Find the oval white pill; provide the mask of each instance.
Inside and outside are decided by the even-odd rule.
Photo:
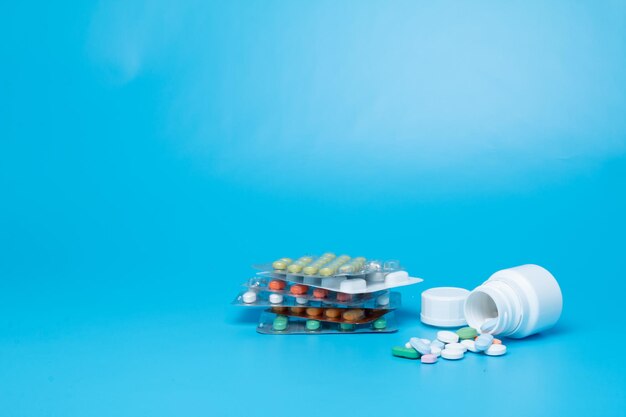
[[[465,353],[461,350],[455,349],[443,349],[441,352],[441,357],[445,359],[451,360],[455,360],[462,359]]]
[[[460,351],[465,352],[467,351],[467,347],[463,344],[459,343],[448,343],[450,344],[446,344],[445,349],[451,349],[462,350]]]
[[[257,297],[256,293],[252,291],[248,291],[244,293],[242,297],[244,303],[253,303],[256,301]]]
[[[270,294],[269,299],[270,303],[276,304],[284,302],[283,301],[283,295],[279,294]]]
[[[498,322],[498,318],[492,318],[484,321],[480,327],[479,331],[481,332],[479,333],[488,333],[493,330],[494,330]]]
[[[437,339],[442,342],[445,343],[454,343],[458,342],[459,338],[459,337],[455,332],[443,330],[444,331],[439,331],[437,334]]]
[[[413,348],[417,351],[422,355],[428,354],[431,353],[430,345],[425,343],[421,340],[421,339],[413,337],[415,338],[411,338],[409,342]]]
[[[503,355],[506,353],[507,349],[505,345],[501,344],[493,344],[489,346],[489,347],[485,352],[487,355],[492,356],[498,356]]]
[[[460,343],[464,345],[467,349],[468,350],[472,352],[478,352],[478,349],[476,349],[475,342],[476,341],[472,340],[466,339],[468,340],[462,340]]]
[[[300,297],[296,297],[296,303],[301,304],[307,304],[308,300],[305,298]]]

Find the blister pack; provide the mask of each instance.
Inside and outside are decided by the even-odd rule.
[[[273,287],[283,289],[272,289],[268,286],[247,286],[247,290],[239,293],[232,303],[234,305],[263,307],[261,306],[282,305],[289,306],[296,305],[330,307],[335,306],[341,308],[357,306],[365,308],[376,308],[393,309],[399,307],[401,302],[401,295],[397,292],[384,291],[365,294],[348,294],[319,289],[309,289],[300,284],[294,284],[283,287]],[[297,294],[293,294],[290,287],[297,287]],[[286,284],[278,279],[277,283]],[[276,282],[271,280],[270,284]]]
[[[252,278],[243,286],[253,291],[259,290],[271,292],[287,296],[293,296],[311,301],[325,301],[339,304],[352,305],[358,304],[372,299],[389,292],[388,290],[383,290],[375,292],[350,294],[306,285],[288,281],[281,279],[272,279],[271,277],[257,276]]]
[[[298,317],[302,318],[328,322],[358,324],[368,323],[375,320],[389,312],[389,310],[379,309],[349,308],[338,308],[306,307],[296,306],[290,307],[281,306],[277,307],[272,307],[266,311],[291,317]]]
[[[409,276],[406,271],[400,270],[393,272],[385,272],[381,271],[368,273],[360,277],[337,276],[331,277],[316,277],[282,273],[273,271],[262,272],[257,275],[271,279],[282,280],[298,284],[349,294],[364,294],[387,290],[393,288],[415,284],[423,281],[422,279]]]
[[[306,319],[298,317],[290,317],[283,315],[268,312],[264,312],[261,316],[257,329],[257,333],[276,335],[301,334],[343,334],[366,333],[392,333],[398,330],[395,323],[395,317],[393,312],[389,312],[383,316],[369,323],[360,324],[340,323],[325,322],[311,319]]]

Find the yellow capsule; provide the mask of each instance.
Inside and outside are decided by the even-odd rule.
[[[272,263],[272,267],[277,270],[283,270],[287,268],[287,265],[291,264],[292,260],[289,258],[282,258],[277,260]]]
[[[290,265],[288,266],[287,270],[292,273],[297,273],[301,272],[303,268],[307,265],[312,262],[313,258],[309,256],[303,256],[296,261]]]

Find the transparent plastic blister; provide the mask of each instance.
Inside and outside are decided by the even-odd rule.
[[[342,255],[338,257],[332,253],[326,253],[320,256],[306,255],[294,260],[290,258],[280,258],[272,263],[258,265],[254,265],[255,268],[264,272],[271,271],[278,275],[287,275],[306,278],[330,278],[334,277],[357,278],[362,278],[366,275],[378,272],[388,273],[403,270],[398,260],[394,260],[382,261],[374,259],[367,259],[364,257],[351,257],[347,255]]]
[[[379,318],[373,322],[362,324],[355,324],[324,322],[296,317],[288,317],[281,315],[268,312],[264,312],[261,317],[256,331],[261,334],[280,335],[307,334],[344,334],[367,333],[392,333],[398,330],[396,326],[394,313],[390,312]]]

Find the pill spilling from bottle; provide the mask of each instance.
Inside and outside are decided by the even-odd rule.
[[[479,353],[483,353],[489,356],[502,356],[507,352],[507,348],[500,340],[495,338],[490,333],[481,333],[484,329],[479,330],[469,327],[463,327],[455,332],[444,330],[438,332],[435,340],[431,341],[428,339],[413,337],[403,346],[397,346],[392,348],[392,355],[395,356],[410,359],[420,359],[422,364],[432,364],[436,363],[439,357],[449,360],[459,360],[464,358],[466,352]]]

